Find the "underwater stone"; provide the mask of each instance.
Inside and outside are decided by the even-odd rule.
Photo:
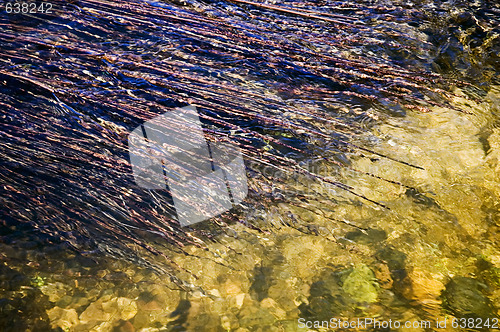
[[[440,306],[442,302],[439,298],[445,287],[441,282],[427,272],[419,269],[415,269],[409,273],[405,279],[405,283],[409,286],[403,290],[403,296],[409,300],[414,301],[422,306],[425,311],[436,316],[439,314]]]
[[[450,310],[458,317],[471,317],[476,318],[478,317],[485,318],[494,316],[488,298],[481,292],[485,291],[487,286],[474,279],[466,277],[459,276],[454,278],[446,285],[446,289],[443,293],[444,301],[449,310]]]
[[[226,313],[225,315],[221,316],[221,326],[227,331],[233,330],[239,327],[239,323],[237,318],[234,314],[230,313]]]
[[[277,319],[267,310],[263,308],[259,308],[252,306],[249,307],[244,307],[238,315],[240,320],[240,326],[245,327],[251,327],[268,326],[273,324]]]
[[[352,271],[343,282],[342,289],[354,299],[358,302],[365,302],[372,303],[377,301],[379,285],[375,280],[375,276],[373,272],[368,266],[364,265],[360,265],[352,270]]]
[[[329,244],[324,239],[307,236],[299,236],[295,237],[291,237],[282,243],[283,249],[283,254],[286,259],[288,264],[293,267],[294,275],[299,278],[306,280],[310,279],[314,274],[314,270],[320,260],[325,253],[325,247]]]
[[[375,265],[374,269],[375,277],[376,277],[381,288],[386,289],[391,289],[393,285],[393,282],[390,271],[387,265],[385,264],[379,263]]]
[[[50,320],[52,327],[55,328],[59,327],[65,330],[70,328],[75,325],[79,323],[78,315],[75,309],[64,309],[57,306],[47,311],[48,316]]]
[[[68,286],[60,282],[56,282],[54,283],[50,283],[46,285],[40,286],[40,288],[41,292],[49,297],[49,301],[53,302],[57,302],[61,299],[71,291],[71,287]]]
[[[286,318],[286,311],[279,307],[278,303],[276,303],[276,301],[271,298],[265,298],[265,299],[261,301],[261,306],[269,310],[271,314],[272,314],[278,319],[282,320]]]
[[[130,299],[123,297],[121,297],[116,299],[116,305],[119,313],[119,317],[124,320],[127,320],[132,318],[136,315],[137,311],[137,306],[136,302]]]
[[[363,232],[360,230],[356,230],[349,232],[344,237],[357,243],[367,244],[367,245],[375,243],[379,243],[387,239],[387,233],[383,230],[373,229],[369,229]]]
[[[343,314],[351,309],[351,306],[355,304],[353,299],[349,296],[347,296],[340,285],[341,283],[340,277],[338,272],[334,272],[329,269],[325,269],[316,282],[311,284],[308,299],[299,305],[300,316],[309,320],[328,320],[332,317]]]
[[[402,281],[406,276],[407,273],[405,269],[405,263],[407,256],[402,252],[396,249],[391,246],[384,248],[377,252],[377,258],[387,263],[387,265],[391,273],[392,279],[393,279],[395,288],[399,288]]]
[[[80,316],[80,320],[85,321],[108,321],[116,319],[120,319],[127,320],[132,318],[136,315],[137,311],[137,305],[135,301],[122,297],[107,300],[106,301],[104,297],[90,304],[86,309]]]

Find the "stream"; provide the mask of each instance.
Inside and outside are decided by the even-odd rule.
[[[4,331],[450,331],[496,331],[500,326],[500,5],[494,1],[416,0],[307,1],[93,0],[35,2],[38,10],[24,13],[9,0],[0,4],[0,329]],[[142,188],[134,180],[128,141],[131,132],[153,118],[189,105],[196,107],[207,143],[230,142],[242,152],[248,188],[247,198],[221,214],[187,226],[179,224],[170,191]],[[342,325],[360,320],[368,324]]]

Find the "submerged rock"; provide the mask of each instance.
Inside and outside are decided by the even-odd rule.
[[[440,307],[442,302],[440,298],[441,293],[446,287],[435,277],[420,269],[414,269],[406,276],[405,282],[408,286],[403,292],[403,294],[408,300],[415,301],[415,303],[421,306],[427,312],[434,316],[439,315]]]
[[[327,320],[334,316],[341,314],[349,310],[352,303],[343,291],[340,285],[340,278],[338,274],[327,271],[322,274],[320,279],[312,284],[310,290],[310,295],[305,303],[302,303],[299,307],[302,317],[313,320]]]
[[[40,288],[41,292],[49,297],[49,301],[53,302],[57,302],[67,295],[71,292],[71,287],[60,282],[57,282],[53,283],[49,283],[45,285],[40,286]]]
[[[78,315],[75,309],[66,309],[58,307],[54,307],[46,312],[47,313],[53,328],[57,328],[58,327],[66,331],[70,329],[79,323]]]
[[[137,306],[136,302],[130,299],[122,297],[110,299],[106,296],[90,304],[80,316],[80,320],[85,321],[103,321],[128,320],[133,318],[137,312]]]
[[[453,312],[457,317],[487,318],[496,316],[493,313],[489,299],[483,294],[487,289],[488,287],[475,279],[459,276],[454,278],[446,285],[446,289],[443,293],[444,302],[447,308]]]
[[[261,307],[262,308],[250,307],[248,308],[244,308],[240,311],[239,315],[240,325],[242,327],[258,327],[269,326],[273,324],[276,320],[275,315],[274,317],[268,309]]]
[[[386,289],[391,289],[393,285],[393,282],[390,271],[387,265],[385,264],[379,263],[374,266],[374,270],[375,276],[376,277],[381,288]]]
[[[364,302],[371,303],[376,301],[378,296],[378,292],[379,286],[376,280],[375,276],[373,272],[368,266],[364,265],[360,265],[352,270],[352,271],[343,282],[342,289],[354,299],[358,302]]]
[[[379,286],[372,270],[366,264],[359,264],[357,267],[347,269],[339,267],[333,271],[330,269],[325,269],[316,282],[313,283],[310,288],[310,295],[307,300],[299,306],[300,312],[300,316],[309,320],[328,320],[333,317],[346,316],[354,316],[357,310],[361,310],[367,314],[370,312],[370,305],[378,300]]]

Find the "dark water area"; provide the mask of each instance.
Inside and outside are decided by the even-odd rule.
[[[325,321],[333,317],[377,317],[413,321],[448,319],[449,331],[453,318],[497,319],[500,308],[499,204],[497,156],[499,119],[500,5],[492,1],[314,1],[74,1],[50,1],[52,12],[18,13],[5,2],[1,4],[0,27],[0,258],[0,329],[7,331],[302,331],[298,319]],[[135,184],[129,157],[128,136],[133,129],[156,116],[186,105],[196,105],[208,142],[231,141],[242,149],[248,179],[249,197],[229,211],[204,222],[181,228],[168,192],[143,189]]]

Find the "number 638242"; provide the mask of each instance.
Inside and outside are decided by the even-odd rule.
[[[8,2],[4,4],[3,11],[9,14],[35,14],[40,13],[49,14],[53,12],[52,8],[53,6],[51,3],[45,2],[38,3],[34,2],[19,2]]]

